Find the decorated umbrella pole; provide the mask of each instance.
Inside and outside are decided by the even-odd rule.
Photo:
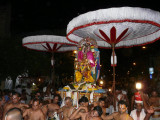
[[[54,86],[55,88],[55,77],[54,79],[55,74],[54,67],[54,53],[57,52],[65,52],[75,50],[77,49],[75,44],[72,43],[67,40],[66,37],[50,35],[38,35],[36,36],[30,36],[23,38],[23,46],[29,49],[40,51],[43,51],[52,53],[51,61],[52,69],[53,67],[52,72],[52,83]]]
[[[89,37],[94,39],[98,42],[98,47],[103,48],[112,48],[112,53],[113,57],[111,62],[113,62],[113,80],[114,96],[115,94],[115,54],[114,49],[123,47],[126,48],[130,47],[143,45],[151,43],[156,41],[160,39],[160,12],[155,11],[150,9],[137,7],[121,7],[119,8],[114,8],[102,9],[85,13],[77,17],[70,21],[67,27],[67,39],[73,43],[77,43],[83,38]]]

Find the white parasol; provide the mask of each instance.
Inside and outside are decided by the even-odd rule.
[[[160,39],[160,12],[155,11],[150,9],[135,7],[119,7],[121,8],[116,8],[102,9],[94,11],[88,12],[77,17],[70,21],[67,27],[67,39],[72,42],[77,43],[83,38],[89,37],[95,39],[97,42],[99,47],[102,48],[112,48],[112,52],[113,56],[112,60],[113,70],[113,87],[115,92],[115,54],[114,50],[115,48],[128,47],[137,46],[146,44],[154,42]]]
[[[57,52],[65,52],[75,50],[77,49],[76,44],[70,42],[66,39],[67,38],[62,36],[48,35],[38,35],[36,36],[30,36],[23,38],[23,43],[22,41],[23,46],[29,49],[40,51],[50,52],[52,53],[51,64],[53,68],[53,81],[52,81],[54,85],[54,53]]]

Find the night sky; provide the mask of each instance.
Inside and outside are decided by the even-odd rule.
[[[18,0],[12,0],[11,5],[11,36],[16,36],[20,35],[24,37],[29,35],[44,34],[66,35],[66,31],[67,25],[69,22],[71,20],[75,17],[86,12],[92,11],[94,10],[107,8],[114,7],[124,7],[122,6],[138,7],[149,8],[153,10],[160,11],[160,9],[159,4],[157,0],[145,0],[147,1],[141,0],[74,0],[70,1],[64,0],[22,0],[16,1]],[[146,71],[148,70],[147,66],[152,66],[149,64],[153,64],[150,61],[151,56],[156,56],[160,49],[159,47],[160,43],[159,41],[156,42],[146,46],[148,48],[144,50],[140,47],[128,48],[124,48],[116,50],[116,52],[118,59],[118,65],[116,68],[116,73],[121,75],[118,76],[125,76],[128,70],[132,69],[133,66],[132,63],[135,62],[137,63],[137,66],[141,66],[140,69],[136,68],[137,70],[141,70],[141,72]],[[108,74],[107,71],[111,69],[110,62],[110,60],[111,50],[109,49],[105,50],[101,50],[101,58],[102,68],[103,74]],[[1,3],[1,7],[2,5],[7,3],[7,0],[2,0]]]
[[[158,11],[159,9],[158,3],[153,0],[146,1],[142,0],[92,0],[65,0],[21,0],[17,2],[13,1],[12,4],[12,30],[18,32],[27,32],[45,30],[63,29],[66,29],[67,25],[71,19],[72,20],[75,17],[86,12],[95,10],[113,7],[131,6],[132,7],[141,7],[153,9]]]

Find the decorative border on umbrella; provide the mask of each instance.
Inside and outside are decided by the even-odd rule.
[[[42,51],[49,52],[51,51],[39,50],[31,48],[29,48],[26,46],[25,45],[37,44],[42,43],[42,44],[47,42],[31,42],[29,43],[23,44],[22,46],[26,48],[31,50],[35,50],[41,52]],[[63,45],[72,45],[69,47],[76,47],[78,45],[74,44],[70,44],[62,43],[52,42],[48,42],[46,43],[51,43],[55,44],[55,43]],[[53,51],[56,52],[65,52],[65,51]],[[72,51],[70,50],[66,50],[66,52],[69,51]],[[63,47],[63,46],[62,45],[62,47]]]

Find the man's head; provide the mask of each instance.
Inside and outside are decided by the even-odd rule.
[[[81,106],[88,107],[89,102],[87,97],[84,96],[80,98],[82,99],[79,100]]]
[[[68,107],[72,106],[72,99],[70,97],[66,97],[65,100],[65,106]]]
[[[54,95],[53,103],[58,104],[58,102],[59,102],[61,98],[60,99],[60,95],[56,94],[58,95]]]
[[[11,109],[7,112],[5,116],[5,120],[22,120],[23,116],[22,118],[22,113],[21,109],[17,108],[13,108]]]
[[[153,98],[154,97],[157,97],[158,95],[156,90],[153,90],[151,94]]]
[[[99,106],[98,106],[94,107],[94,108],[91,112],[91,117],[100,117],[103,113],[102,108]]]
[[[121,112],[121,114],[126,112],[127,110],[127,103],[125,101],[121,100],[118,102],[118,110],[120,114]]]
[[[39,99],[37,98],[41,97],[41,93],[40,92],[36,92],[35,97],[35,98]]]
[[[136,103],[136,107],[137,111],[141,112],[143,105],[142,103]]]
[[[105,105],[105,99],[103,98],[99,98],[98,103],[99,101],[99,106],[103,108]]]
[[[36,98],[34,99],[33,100],[32,109],[35,110],[39,109],[40,104],[40,100]]]
[[[16,92],[13,92],[12,97],[12,102],[15,104],[19,102],[20,98],[20,94]]]

